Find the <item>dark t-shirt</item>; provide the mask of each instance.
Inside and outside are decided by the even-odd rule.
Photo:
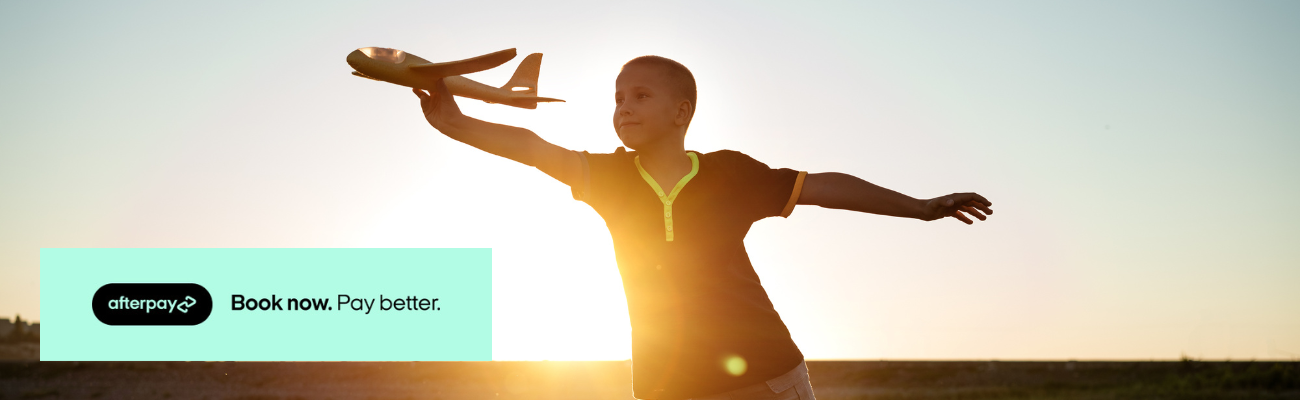
[[[583,154],[584,181],[573,188],[574,197],[589,204],[603,217],[610,231],[625,291],[632,330],[633,386],[637,398],[674,399],[719,393],[768,380],[794,368],[804,359],[761,285],[742,243],[752,223],[762,218],[790,215],[805,173],[789,169],[773,169],[740,152],[725,150],[696,156],[696,172],[671,201],[663,195],[671,195],[672,187],[654,188],[646,180],[635,162],[637,153],[620,148],[614,154]]]

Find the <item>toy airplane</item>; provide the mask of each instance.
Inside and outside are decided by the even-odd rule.
[[[493,87],[459,76],[465,74],[487,70],[501,65],[515,57],[517,52],[513,48],[459,61],[433,63],[400,50],[374,47],[356,49],[347,56],[347,63],[356,70],[351,74],[361,77],[420,89],[433,90],[438,79],[444,79],[449,92],[454,95],[534,110],[539,102],[564,102],[562,100],[537,96],[537,84],[542,54],[534,53],[525,57],[510,80],[501,88]]]

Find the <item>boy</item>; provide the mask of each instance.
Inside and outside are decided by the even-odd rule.
[[[606,222],[612,236],[632,326],[634,395],[642,399],[813,399],[804,359],[764,291],[745,251],[743,240],[753,221],[772,216],[788,217],[796,203],[932,221],[950,216],[969,224],[992,213],[989,201],[974,193],[955,194],[921,201],[841,173],[809,174],[789,169],[773,169],[741,153],[727,150],[702,155],[684,149],[684,137],[697,105],[695,79],[685,66],[663,57],[645,56],[626,62],[616,80],[613,126],[624,145],[610,155],[571,151],[546,142],[527,129],[489,123],[464,116],[441,81],[433,93],[415,89],[428,123],[445,135],[479,149],[535,167],[571,187],[575,199],[588,203]]]

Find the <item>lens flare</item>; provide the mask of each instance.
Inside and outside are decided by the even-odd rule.
[[[726,358],[724,362],[724,366],[727,372],[733,376],[741,376],[747,371],[747,363],[744,358],[737,355],[733,355]]]

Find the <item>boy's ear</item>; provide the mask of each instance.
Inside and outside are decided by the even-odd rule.
[[[679,102],[678,112],[675,119],[676,126],[684,126],[688,125],[693,117],[693,106],[689,100],[683,100]]]

